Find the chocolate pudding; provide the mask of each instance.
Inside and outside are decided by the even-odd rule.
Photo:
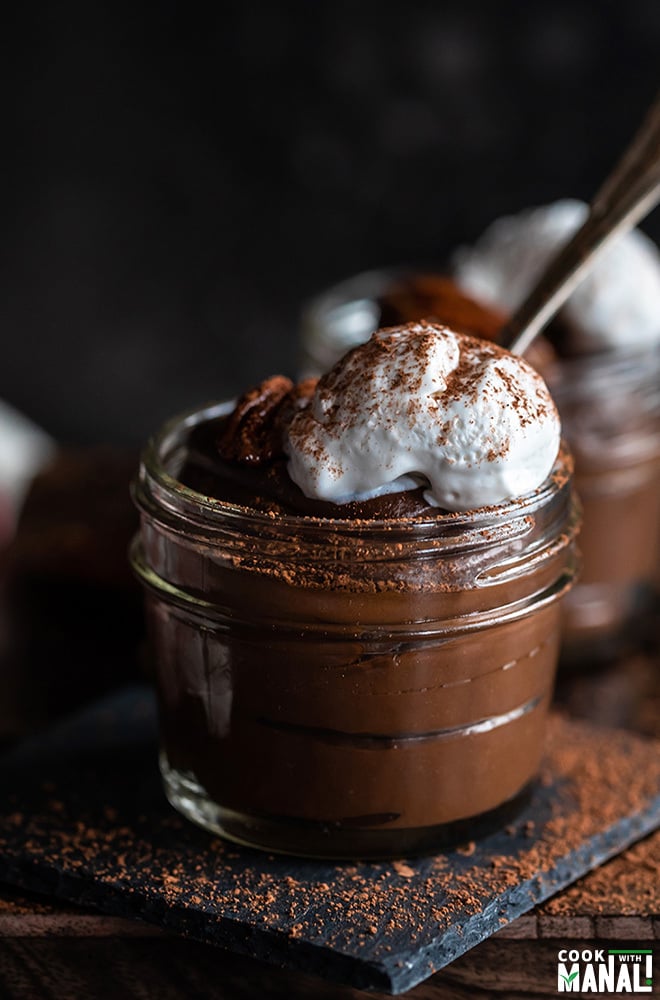
[[[609,660],[638,645],[643,631],[639,626],[654,599],[660,556],[660,355],[654,351],[625,356],[565,359],[548,373],[548,383],[562,415],[562,425],[573,452],[576,468],[574,484],[583,508],[583,524],[580,535],[582,566],[579,582],[563,604],[563,658],[567,663],[578,664]]]
[[[542,748],[543,725],[552,690],[559,642],[559,599],[573,579],[576,519],[570,486],[571,461],[563,449],[541,485],[517,498],[467,511],[447,511],[431,501],[428,482],[370,497],[335,502],[306,495],[291,477],[291,444],[287,455],[281,442],[318,389],[312,381],[296,387],[278,376],[246,394],[236,406],[221,403],[169,424],[145,451],[135,495],[143,520],[132,561],[147,590],[147,612],[158,681],[164,785],[172,803],[190,818],[237,841],[273,850],[325,857],[386,857],[426,850],[488,822],[514,806],[536,775]]]

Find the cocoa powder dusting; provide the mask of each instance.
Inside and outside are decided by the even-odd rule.
[[[647,838],[592,872],[542,905],[541,912],[551,915],[604,915],[608,916],[637,915],[660,915],[660,831]]]

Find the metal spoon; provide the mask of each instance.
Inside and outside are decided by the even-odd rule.
[[[584,277],[602,250],[618,235],[629,230],[660,202],[660,95],[655,101],[629,147],[591,202],[589,214],[584,224],[550,262],[526,298],[501,331],[498,342],[514,353],[522,354],[560,308]]]

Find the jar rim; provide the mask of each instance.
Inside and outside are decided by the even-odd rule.
[[[456,512],[434,512],[432,516],[421,515],[404,521],[400,518],[368,519],[346,519],[304,514],[278,514],[276,521],[281,529],[330,531],[335,534],[348,536],[382,532],[391,537],[395,534],[407,536],[428,532],[443,533],[450,529],[452,534],[467,530],[478,532],[497,524],[531,515],[543,507],[569,484],[573,471],[572,455],[563,441],[552,471],[543,483],[534,490],[505,502]],[[184,484],[166,467],[177,449],[185,445],[185,435],[200,424],[228,414],[235,404],[235,399],[211,402],[184,412],[168,420],[147,442],[141,457],[139,484],[153,486],[157,492],[158,505],[175,512],[182,506],[206,517],[209,524],[240,520],[272,530],[274,519],[272,513],[205,495]]]

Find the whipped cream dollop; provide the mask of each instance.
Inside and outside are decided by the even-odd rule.
[[[653,242],[637,229],[614,238],[611,245],[605,249],[563,307],[561,313],[571,329],[573,350],[584,352],[648,347],[660,342],[660,252]],[[511,311],[521,303],[550,258],[560,249],[586,219],[589,207],[581,201],[567,199],[499,219],[488,228],[473,248],[457,250],[454,261],[456,280],[462,288],[486,303]]]
[[[347,353],[319,382],[310,401],[291,418],[285,441],[290,476],[307,497],[341,503],[427,484],[425,496],[429,503],[453,512],[499,503],[522,495],[540,486],[551,471],[559,449],[561,423],[543,378],[528,363],[491,343],[466,336],[428,321],[377,331],[368,342]]]

